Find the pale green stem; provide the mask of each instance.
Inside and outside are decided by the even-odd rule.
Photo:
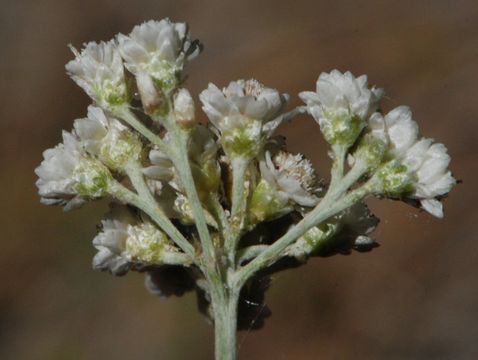
[[[211,194],[209,198],[209,205],[210,211],[213,215],[213,216],[217,223],[219,231],[222,233],[224,240],[232,234],[229,223],[228,217],[224,209],[220,203],[218,199],[218,194]]]
[[[236,335],[237,329],[237,318],[238,302],[240,291],[240,287],[229,287],[230,291],[223,288],[220,289],[213,290],[211,295],[214,317],[215,339],[215,360],[237,360],[237,355]]]
[[[235,278],[236,282],[241,286],[255,273],[261,269],[271,265],[281,257],[286,248],[311,228],[319,224],[332,216],[337,214],[355,204],[373,191],[373,183],[367,183],[367,184],[345,195],[339,199],[332,197],[326,197],[318,204],[316,208],[309,213],[297,224],[283,236],[271,245],[253,260],[236,273]]]
[[[256,257],[263,252],[270,246],[268,245],[253,245],[241,249],[239,250],[237,256],[238,260],[237,262],[239,265]]]
[[[174,243],[192,259],[195,259],[195,252],[194,248],[165,215],[155,202],[153,203],[148,199],[143,198],[142,196],[134,193],[119,183],[115,181],[110,183],[108,190],[111,195],[124,203],[130,204],[138,208],[143,211],[171,238]],[[131,171],[131,180],[134,186],[142,187],[141,182],[145,182],[141,175],[136,172]]]
[[[333,188],[337,182],[341,180],[344,174],[345,161],[345,157],[347,153],[347,148],[342,145],[334,145],[332,148],[335,159],[331,171],[331,177],[330,188]]]
[[[225,250],[231,264],[235,264],[235,256],[236,250],[241,234],[241,232],[244,228],[244,223],[246,215],[246,211],[248,192],[246,185],[245,177],[249,163],[249,159],[242,157],[233,157],[231,161],[232,163],[233,186],[232,193],[232,201],[230,222],[231,226],[232,236],[229,237],[225,244]]]
[[[171,134],[174,145],[170,150],[172,160],[180,176],[182,185],[184,186],[191,208],[202,246],[202,249],[209,267],[214,266],[215,260],[215,250],[208,228],[204,212],[196,187],[189,162],[187,145],[188,139],[175,125]]]
[[[147,139],[153,144],[157,146],[162,152],[167,153],[168,148],[164,142],[159,136],[155,134],[142,123],[134,114],[129,107],[125,106],[121,106],[114,109],[113,114],[123,120]]]

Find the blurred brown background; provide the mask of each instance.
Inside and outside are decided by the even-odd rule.
[[[311,260],[307,266],[276,275],[266,300],[274,313],[261,331],[239,333],[240,359],[469,359],[478,358],[478,296],[477,191],[472,188],[478,181],[476,104],[478,77],[478,2],[470,0],[386,1],[281,1],[87,0],[0,0],[0,97],[1,220],[2,238],[0,254],[0,359],[212,359],[212,329],[197,312],[194,294],[162,301],[144,291],[142,275],[132,274],[120,279],[90,270],[90,262],[94,251],[90,243],[95,233],[95,227],[106,208],[106,203],[91,204],[79,211],[65,214],[58,208],[41,207],[36,191],[33,170],[40,162],[42,150],[59,143],[61,129],[71,129],[73,119],[84,116],[89,100],[64,73],[64,64],[72,57],[65,44],[79,45],[88,40],[107,40],[119,32],[127,33],[136,23],[168,16],[177,21],[189,21],[193,35],[205,43],[205,51],[189,68],[189,87],[196,95],[210,81],[222,86],[232,79],[252,77],[291,94],[295,106],[298,91],[314,88],[318,73],[336,68],[369,75],[370,82],[386,88],[385,110],[403,104],[411,106],[424,134],[448,145],[455,175],[464,181],[445,202],[446,219],[440,221],[405,205],[388,201],[370,201],[372,208],[383,221],[375,235],[382,246],[370,253]],[[304,117],[283,129],[293,150],[307,153],[325,177],[330,169],[325,147],[314,122]]]

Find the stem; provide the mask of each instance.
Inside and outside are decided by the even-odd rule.
[[[163,213],[161,209],[157,206],[156,202],[152,203],[147,199],[145,199],[141,196],[134,193],[116,181],[109,184],[109,193],[117,199],[125,203],[133,205],[146,213],[165,232],[180,249],[193,259],[195,259],[195,252],[194,248]],[[132,182],[138,184],[134,185],[140,187],[143,185],[136,183],[140,181],[137,173],[131,174]],[[141,173],[142,182],[144,180]]]
[[[239,250],[238,253],[237,258],[238,256],[238,261],[237,261],[239,265],[244,262],[252,259],[256,257],[261,253],[266,250],[269,246],[270,245],[253,245]]]
[[[122,119],[123,120],[147,139],[153,144],[157,146],[162,152],[167,153],[167,146],[159,136],[155,134],[144,125],[134,114],[129,107],[125,106],[121,106],[114,110],[114,115]]]
[[[240,287],[256,272],[261,269],[271,265],[279,259],[286,248],[297,239],[314,226],[347,208],[359,201],[372,192],[372,182],[367,184],[349,193],[338,200],[327,196],[306,216],[283,236],[271,245],[253,260],[236,273],[235,280]]]
[[[331,179],[330,188],[334,188],[337,183],[342,179],[344,172],[345,161],[345,157],[347,152],[347,148],[342,145],[336,145],[332,147],[335,158],[331,171]]]
[[[228,237],[226,237],[225,250],[231,264],[235,264],[235,254],[237,246],[241,233],[244,228],[244,221],[246,213],[246,204],[247,194],[245,188],[245,177],[249,162],[248,158],[240,157],[232,157],[232,164],[233,184],[232,195],[231,220],[230,220],[232,235]]]
[[[216,289],[217,291],[212,296],[212,303],[214,315],[215,339],[215,360],[237,360],[237,354],[236,336],[237,326],[237,313],[239,293],[240,292],[238,288],[227,291],[224,287],[221,289]]]
[[[170,151],[174,165],[178,171],[189,201],[201,242],[203,252],[208,266],[211,267],[215,265],[215,250],[208,228],[203,208],[196,188],[189,161],[187,147],[187,138],[181,133],[179,129],[175,126],[171,135],[173,136],[174,146]]]
[[[224,241],[228,241],[227,238],[231,236],[232,233],[230,227],[228,217],[218,198],[218,194],[211,194],[208,200],[209,210],[212,215],[217,223],[219,230],[223,236]]]

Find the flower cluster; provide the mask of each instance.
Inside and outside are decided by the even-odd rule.
[[[306,92],[301,93],[301,98],[306,102],[308,111],[319,124],[326,140],[336,149],[338,144],[348,148],[355,146],[349,154],[350,164],[358,168],[364,167],[377,183],[375,194],[406,199],[417,200],[425,210],[437,217],[443,217],[442,203],[438,200],[448,193],[456,183],[448,168],[450,158],[444,145],[437,143],[433,144],[433,140],[419,137],[418,124],[413,120],[410,109],[405,106],[400,106],[383,115],[380,110],[380,100],[383,95],[383,89],[367,88],[367,78],[364,74],[356,79],[350,72],[343,74],[335,70],[328,74],[319,75],[316,93]]]
[[[422,137],[408,107],[400,106],[387,113],[382,112],[383,89],[368,86],[367,77],[333,71],[319,75],[315,92],[302,92],[298,95],[306,104],[287,111],[289,96],[252,79],[232,81],[222,89],[212,83],[198,95],[208,122],[202,125],[197,117],[195,99],[184,86],[184,68],[201,50],[200,42],[191,39],[187,25],[166,20],[150,21],[134,27],[129,35],[120,34],[108,42],[87,43],[81,51],[73,50],[75,58],[66,65],[67,72],[92,100],[85,118],[75,119],[72,132],[63,131],[63,142],[43,153],[44,159],[35,171],[41,202],[48,205],[62,205],[66,211],[76,208],[91,200],[106,197],[114,203],[92,242],[97,251],[93,261],[93,268],[119,275],[132,271],[145,273],[147,287],[157,295],[179,294],[196,289],[201,309],[222,330],[230,325],[228,318],[243,314],[245,318],[238,325],[256,327],[265,317],[247,307],[252,298],[263,304],[269,274],[299,264],[310,257],[353,250],[366,251],[377,245],[370,235],[379,222],[363,202],[370,196],[399,199],[421,207],[436,217],[443,217],[442,200],[457,183],[448,168],[450,159],[445,146]],[[303,113],[310,114],[329,145],[333,164],[329,183],[320,177],[309,160],[288,150],[284,139],[273,134],[280,125]],[[217,331],[218,341],[234,332]]]

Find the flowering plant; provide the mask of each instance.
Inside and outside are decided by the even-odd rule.
[[[44,152],[44,160],[35,171],[39,178],[37,184],[42,204],[62,205],[66,211],[78,208],[86,202],[105,197],[111,198],[111,209],[92,243],[97,250],[92,266],[119,276],[133,270],[145,274],[147,289],[161,297],[193,290],[197,291],[201,311],[215,324],[216,359],[236,359],[236,329],[260,327],[269,314],[263,303],[269,276],[277,271],[305,263],[308,258],[338,251],[369,250],[377,245],[370,235],[379,222],[363,202],[369,196],[397,199],[422,208],[438,218],[443,216],[441,201],[456,183],[448,168],[450,158],[444,145],[420,137],[418,127],[408,106],[400,106],[385,114],[381,109],[382,89],[367,86],[367,77],[333,71],[319,75],[316,90],[299,93],[305,105],[287,111],[288,96],[253,80],[238,80],[221,89],[212,84],[198,96],[209,123],[203,126],[197,119],[195,102],[184,85],[186,65],[202,50],[200,42],[191,39],[187,25],[164,20],[147,22],[135,27],[129,35],[120,34],[109,42],[87,43],[81,51],[72,48],[75,58],[66,65],[67,73],[93,100],[85,118],[75,120],[72,132],[63,131],[63,142]],[[329,184],[319,177],[304,155],[289,153],[283,138],[273,134],[280,125],[306,113],[311,115],[329,146],[333,164]]]

